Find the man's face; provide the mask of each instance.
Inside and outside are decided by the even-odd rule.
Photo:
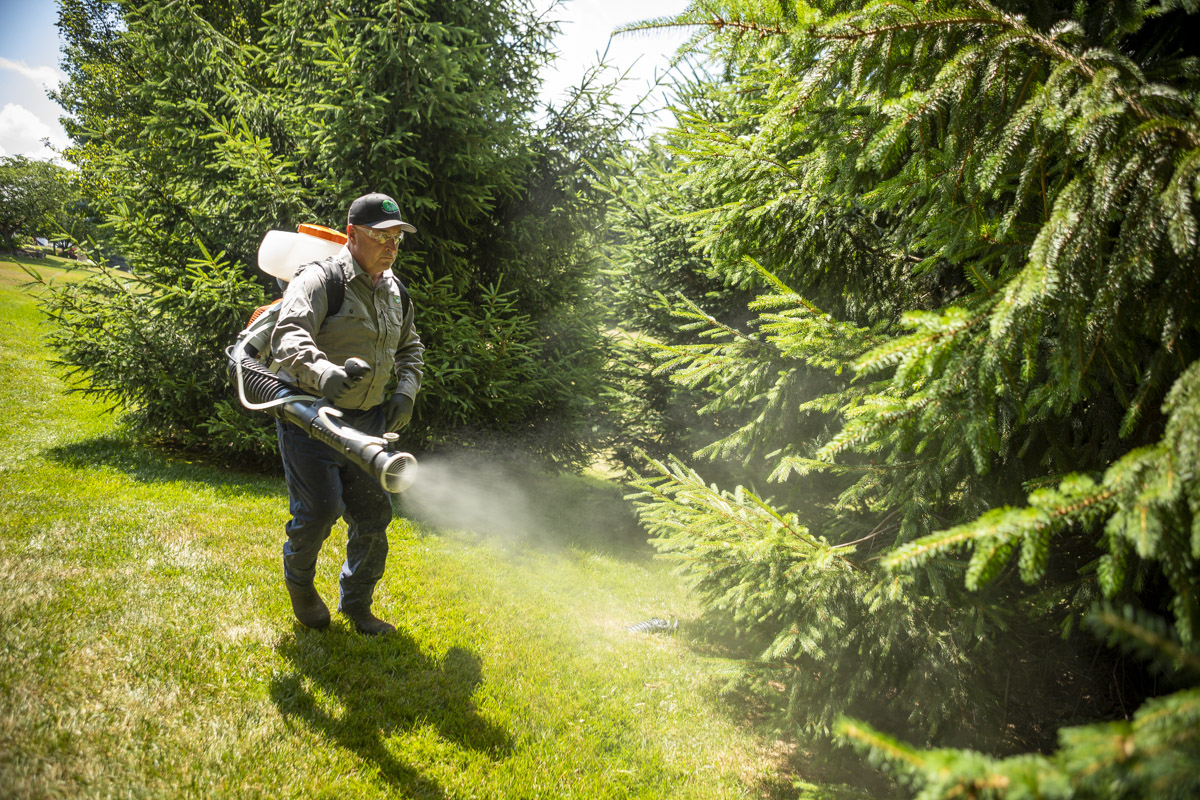
[[[389,269],[397,256],[399,242],[404,233],[398,228],[378,230],[363,226],[347,225],[348,241],[347,245],[353,257],[366,272],[373,276],[381,274]]]

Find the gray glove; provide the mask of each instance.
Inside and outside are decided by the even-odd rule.
[[[385,408],[387,431],[397,431],[403,428],[410,422],[414,406],[414,400],[403,393],[396,392],[388,402]]]
[[[323,374],[319,382],[318,388],[323,397],[335,404],[346,392],[366,374],[372,370],[364,360],[357,358],[349,358],[343,367],[333,367]]]

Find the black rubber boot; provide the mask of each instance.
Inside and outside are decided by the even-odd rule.
[[[371,612],[369,607],[342,608],[341,612],[352,622],[355,628],[359,633],[370,636],[393,633],[396,629],[393,625],[375,617]]]
[[[285,579],[285,584],[291,599],[293,611],[297,620],[306,627],[313,629],[324,629],[330,625],[331,618],[328,608],[313,585],[301,586]]]

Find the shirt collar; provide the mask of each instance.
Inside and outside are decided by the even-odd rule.
[[[362,277],[370,283],[371,279],[370,276],[353,257],[347,246],[343,245],[337,257],[342,264],[346,272],[347,281]]]

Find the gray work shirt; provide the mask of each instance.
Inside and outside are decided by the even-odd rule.
[[[281,378],[317,395],[322,375],[352,357],[364,359],[373,369],[338,400],[337,406],[349,409],[369,409],[383,402],[393,375],[396,381],[396,391],[415,399],[421,385],[424,349],[414,325],[414,311],[411,301],[404,307],[398,279],[389,270],[373,285],[371,276],[359,266],[345,246],[335,257],[346,279],[343,304],[335,315],[327,316],[328,306],[319,269],[301,269],[285,290],[271,341],[273,364]]]

